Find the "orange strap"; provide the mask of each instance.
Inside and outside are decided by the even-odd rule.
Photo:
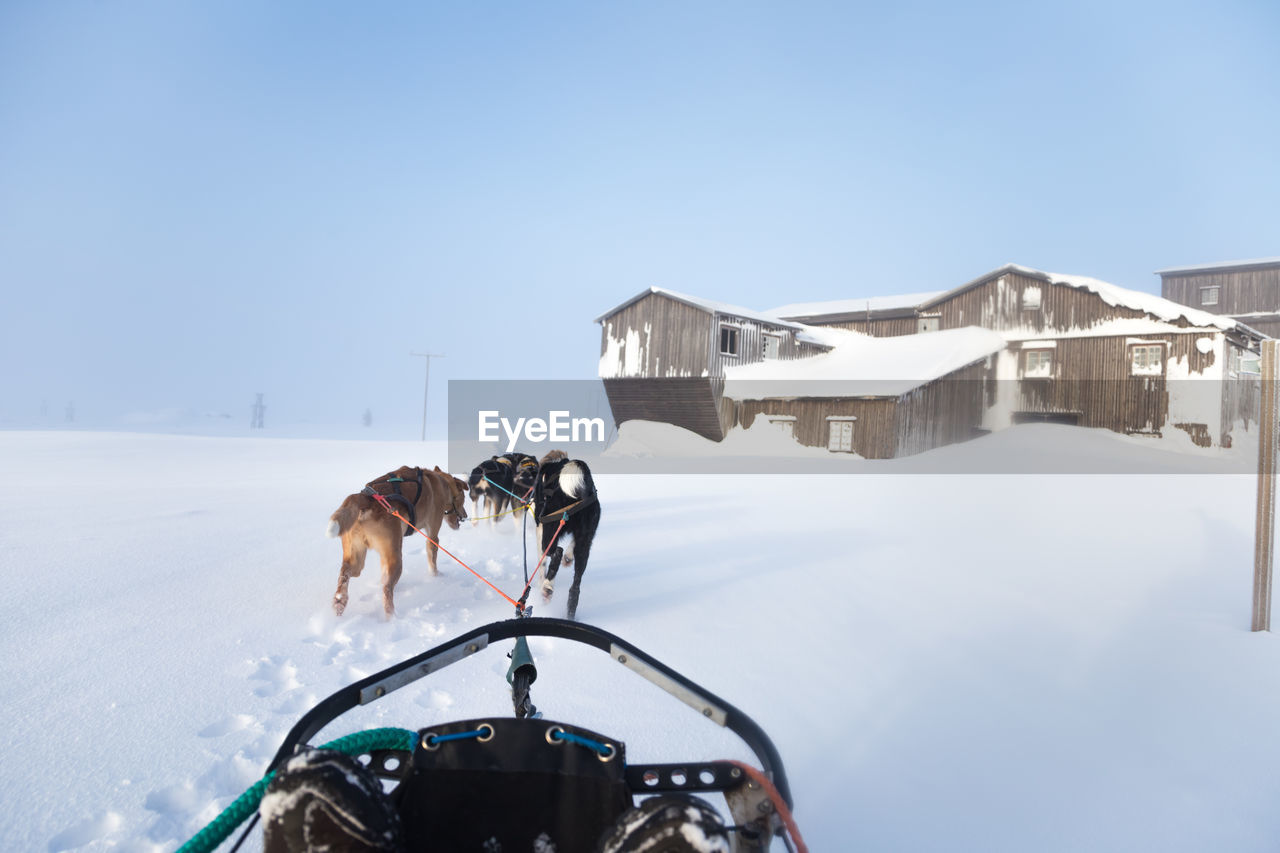
[[[798,828],[785,801],[770,780],[759,770],[742,762],[729,760],[725,762],[741,769],[754,781],[760,784],[773,803],[777,813],[783,822],[795,843],[799,853],[808,853],[808,849],[801,836]]]
[[[518,602],[508,596],[460,559],[437,542],[420,529],[415,526],[393,508],[388,500],[380,494],[375,493],[373,497],[390,513],[419,533],[430,542],[457,562],[505,599],[512,604],[519,610],[523,609]]]
[[[550,549],[555,542],[556,538],[567,520],[562,516],[560,523],[552,537],[547,547],[539,558],[538,562],[525,587],[521,594],[521,601],[523,601],[527,595],[535,578],[542,567],[542,563]],[[517,610],[523,610],[522,604],[517,603]]]

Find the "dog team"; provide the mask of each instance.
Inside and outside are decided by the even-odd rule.
[[[567,618],[575,619],[581,584],[600,517],[600,509],[594,482],[586,462],[570,459],[563,451],[552,450],[540,460],[526,454],[512,453],[492,457],[475,467],[466,482],[436,467],[431,470],[404,466],[371,481],[359,492],[348,496],[331,516],[326,535],[342,540],[342,561],[332,608],[341,617],[348,603],[348,582],[362,573],[369,549],[381,556],[383,607],[388,618],[394,615],[394,589],[403,571],[402,540],[421,531],[428,539],[426,550],[431,575],[436,575],[439,534],[443,523],[456,532],[467,519],[466,500],[471,497],[474,525],[479,523],[481,499],[490,522],[510,512],[520,524],[527,504],[533,507],[540,553],[548,558],[542,585],[543,601],[549,601],[554,591],[554,581],[561,566],[573,566],[574,575],[567,602]]]

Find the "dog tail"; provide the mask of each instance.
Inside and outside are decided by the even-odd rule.
[[[577,497],[582,494],[585,483],[585,477],[582,469],[577,462],[571,461],[563,466],[560,472],[559,482],[561,491],[568,496]]]
[[[330,538],[337,538],[351,528],[359,514],[359,509],[356,505],[355,496],[349,496],[331,516],[325,535]]]

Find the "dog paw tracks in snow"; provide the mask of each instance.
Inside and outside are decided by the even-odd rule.
[[[263,657],[258,663],[254,673],[250,676],[251,680],[263,682],[252,691],[261,698],[279,696],[302,685],[297,679],[297,667],[290,661],[279,656]]]

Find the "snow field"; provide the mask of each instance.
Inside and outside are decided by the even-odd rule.
[[[994,850],[1271,849],[1280,833],[1274,768],[1280,753],[1266,726],[1280,711],[1280,650],[1272,636],[1248,633],[1254,478],[1228,475],[927,476],[880,463],[876,475],[598,477],[603,515],[578,615],[624,638],[754,717],[777,743],[790,775],[799,824],[813,850]],[[5,582],[0,675],[6,713],[0,850],[174,850],[258,778],[286,732],[312,704],[340,687],[479,625],[510,617],[510,605],[442,554],[439,577],[429,577],[420,538],[407,540],[395,620],[382,619],[376,561],[351,583],[351,604],[340,620],[329,609],[341,554],[322,529],[343,496],[397,465],[443,462],[443,446],[417,443],[0,432],[0,571]],[[735,738],[594,650],[536,638],[534,700],[543,713],[623,739],[633,759],[750,758]],[[504,643],[339,719],[316,742],[379,724],[413,727],[510,711]],[[442,543],[514,596],[523,585],[519,539],[512,521],[442,533]],[[1064,452],[1093,452],[1097,437],[1085,431],[1018,429],[949,452],[979,454],[1066,441]],[[1177,455],[1132,444],[1115,452],[1151,454],[1153,471],[1176,467]],[[551,604],[535,603],[536,616],[564,615],[564,574]]]

